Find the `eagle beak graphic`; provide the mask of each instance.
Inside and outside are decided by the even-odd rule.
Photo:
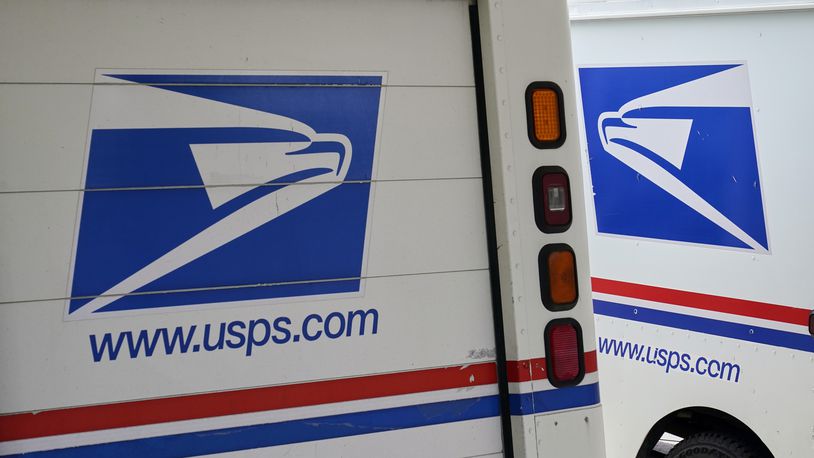
[[[646,118],[641,116],[644,109],[653,108],[697,107],[749,107],[749,94],[732,88],[740,87],[734,80],[745,77],[740,73],[746,71],[745,66],[737,66],[718,73],[635,99],[625,104],[616,112],[604,112],[598,117],[597,126],[599,136],[605,151],[759,253],[768,251],[764,247],[668,170],[643,153],[650,153],[665,160],[678,172],[682,169],[692,126],[693,119]],[[702,100],[695,94],[707,94]],[[728,90],[709,90],[723,87]]]
[[[252,186],[229,186],[242,169],[250,168],[253,176],[262,176],[266,183],[273,183],[281,187],[235,210],[137,271],[75,311],[74,316],[87,317],[123,296],[134,292],[156,280],[212,251],[338,187],[346,178],[352,158],[351,143],[347,137],[337,134],[314,134],[307,142],[209,144],[193,144],[190,148],[203,181],[208,198],[214,209],[263,184]],[[307,152],[310,146],[318,146],[315,152]]]

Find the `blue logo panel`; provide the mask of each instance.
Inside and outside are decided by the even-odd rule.
[[[769,246],[765,222],[751,112],[751,99],[746,65],[740,64],[728,65],[579,68],[585,126],[598,229],[601,233],[738,248],[767,253]]]
[[[366,228],[381,92],[382,76],[107,74],[103,78],[132,84],[110,85],[95,89],[84,196],[82,202],[68,315],[82,317],[119,311],[237,301],[358,292],[364,259]],[[180,291],[172,294],[136,294],[132,293]]]

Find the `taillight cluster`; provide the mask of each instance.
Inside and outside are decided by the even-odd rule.
[[[581,325],[573,318],[558,318],[549,322],[544,332],[547,371],[549,381],[556,387],[576,385],[584,378],[584,354]],[[539,252],[538,263],[542,305],[552,312],[564,312],[572,309],[578,300],[577,265],[574,251],[567,243],[547,244]],[[572,215],[570,184],[567,172],[562,167],[544,166],[537,169],[532,177],[532,186],[535,222],[540,231],[547,233],[564,233],[571,227]],[[530,141],[535,147],[543,149],[556,148],[565,142],[564,112],[562,91],[556,84],[549,82],[535,82],[528,86],[526,93],[528,132]]]

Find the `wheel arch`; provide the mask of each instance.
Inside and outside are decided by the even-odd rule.
[[[696,433],[708,431],[725,433],[739,438],[752,446],[763,456],[767,458],[773,458],[772,453],[756,433],[747,425],[737,418],[725,412],[713,408],[700,406],[681,408],[665,416],[657,422],[653,426],[645,437],[635,458],[648,458],[654,456],[651,452],[665,432],[684,438]]]

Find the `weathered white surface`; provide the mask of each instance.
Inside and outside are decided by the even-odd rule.
[[[577,128],[577,116],[566,4],[562,2],[519,0],[482,3],[488,11],[488,23],[482,13],[485,78],[491,159],[494,186],[498,252],[507,353],[509,361],[545,357],[544,331],[546,324],[554,318],[574,318],[582,325],[586,352],[595,348],[588,262],[588,246],[585,221],[582,217],[584,200],[580,184],[582,175]],[[567,173],[571,183],[570,191],[574,217],[571,227],[562,234],[545,234],[536,226],[533,216],[533,197],[532,174],[540,166],[561,166]],[[538,259],[541,248],[551,243],[566,243],[575,250],[579,295],[579,301],[572,310],[552,313],[544,307],[541,300]],[[563,90],[566,138],[563,145],[555,149],[536,149],[529,140],[525,94],[528,84],[538,81],[555,83]],[[534,415],[512,418],[515,453],[530,456],[563,456],[558,451],[574,442],[584,443],[595,450],[602,449],[601,425],[590,426],[591,432],[583,431],[578,435],[547,437],[543,442]],[[551,386],[546,380],[536,380],[528,384],[534,390],[544,390]],[[528,386],[521,385],[517,391],[528,392]]]
[[[788,11],[810,9],[814,8],[814,1],[808,0],[568,0],[571,20],[593,20],[640,17],[671,16],[722,14],[726,14],[761,11]]]
[[[6,413],[233,389],[474,363],[494,359],[494,346],[487,271],[369,279],[365,283],[364,296],[289,302],[255,301],[251,305],[225,304],[218,309],[179,311],[63,322],[65,301],[53,301],[6,304],[0,307],[0,362],[5,372],[0,380],[0,411]],[[131,359],[123,354],[115,361],[92,362],[88,334],[133,330],[206,324],[286,316],[298,324],[311,313],[343,312],[371,308],[379,311],[378,333],[335,340],[327,339],[258,347],[251,357],[245,357],[245,349],[166,355],[157,353],[148,358]]]
[[[422,2],[419,6],[410,2],[366,0],[344,4],[341,8],[326,8],[324,3],[289,0],[270,3],[254,0],[241,0],[226,6],[214,0],[196,1],[157,2],[146,5],[126,2],[108,3],[86,0],[68,2],[36,0],[25,2],[3,2],[0,6],[0,52],[6,63],[0,70],[0,82],[27,82],[92,83],[96,68],[339,71],[389,71],[391,85],[443,85],[471,86],[473,82],[467,2],[454,1]]]
[[[42,1],[0,3],[0,200],[0,413],[21,412],[450,366],[493,361],[495,348],[487,266],[483,203],[468,8],[466,1],[418,2],[363,0],[327,8],[325,2],[269,2],[247,0],[234,3],[174,1],[148,4]],[[204,121],[218,103],[190,103],[185,113],[148,112],[160,105],[136,84],[114,86],[97,72],[99,68],[176,71],[368,73],[386,74],[369,212],[366,277],[359,293],[284,300],[262,300],[83,320],[65,321],[65,300],[69,280],[89,130],[132,118],[129,127],[146,127],[175,116],[174,124],[209,127]],[[241,351],[196,352],[93,363],[89,342],[90,334],[195,325],[255,319],[285,316],[300,322],[311,313],[345,312],[359,309],[379,311],[378,334],[268,346],[248,357]],[[262,450],[256,454],[386,455],[400,449],[404,455],[493,456],[502,449],[498,418]],[[473,390],[447,390],[364,401],[364,406],[309,406],[307,413],[318,415],[347,411],[350,407],[369,409],[494,395],[497,387],[490,383]],[[231,181],[209,181],[218,185],[252,187],[265,177],[230,167]],[[93,95],[114,90],[113,104],[91,114]],[[158,199],[170,192],[205,192],[202,188],[172,190],[164,188],[108,192],[155,192]],[[198,148],[206,167],[216,168],[222,157]],[[180,96],[168,92],[164,98],[172,105]],[[215,205],[232,194],[213,197]],[[256,116],[246,124],[266,122]],[[250,151],[240,157],[252,162]]]
[[[589,227],[593,226],[591,241],[591,268],[593,276],[810,309],[814,292],[809,272],[814,250],[811,236],[814,220],[809,197],[814,193],[810,176],[812,161],[808,124],[811,117],[810,75],[814,73],[814,65],[809,57],[814,51],[814,11],[798,11],[572,22],[576,66],[594,66],[747,62],[753,103],[752,112],[771,254],[760,254],[684,244],[597,235],[591,201],[588,213]],[[689,406],[709,406],[732,414],[753,429],[777,456],[808,456],[814,448],[811,433],[813,359],[809,353],[603,317],[597,317],[598,335],[679,350],[741,364],[742,374],[738,384],[681,373],[666,375],[655,367],[618,358],[600,356],[609,457],[627,458],[635,454],[645,435],[657,420],[677,409]],[[773,328],[805,333],[803,327],[771,323]],[[738,322],[746,320],[719,315],[714,318]],[[760,2],[721,2],[755,5]],[[586,196],[591,193],[586,180]]]
[[[580,409],[557,415],[540,415],[535,418],[537,433],[538,447],[544,449],[553,456],[564,457],[595,457],[604,456],[603,427],[602,428],[603,419],[600,409]],[[566,440],[562,438],[582,438],[582,440]]]

